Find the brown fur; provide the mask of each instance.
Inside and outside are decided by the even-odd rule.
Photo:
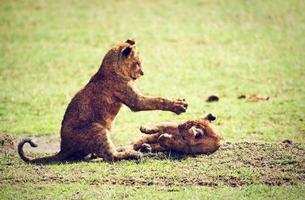
[[[160,124],[153,128],[149,128],[141,127],[140,130],[142,133],[149,134],[138,141],[133,145],[134,150],[151,151],[155,152],[162,151],[173,151],[185,153],[212,153],[216,151],[223,143],[223,139],[220,133],[219,133],[211,122],[216,118],[209,114],[206,118],[200,119],[190,120],[182,123],[170,122]]]
[[[187,105],[184,100],[170,100],[158,97],[153,98],[142,96],[135,88],[134,81],[143,75],[141,63],[135,48],[135,43],[132,39],[125,42],[117,44],[107,52],[104,58],[101,66],[97,73],[92,77],[88,84],[75,95],[68,106],[62,121],[61,134],[61,148],[59,153],[53,156],[31,160],[24,156],[23,150],[23,145],[28,142],[33,147],[37,146],[30,139],[26,139],[20,142],[18,146],[18,151],[20,156],[24,161],[34,163],[43,163],[82,159],[89,154],[94,154],[102,158],[107,161],[115,161],[123,159],[140,159],[141,153],[133,150],[117,151],[110,139],[109,135],[112,127],[112,123],[123,104],[127,106],[133,111],[158,110],[171,111],[178,114],[186,111]]]

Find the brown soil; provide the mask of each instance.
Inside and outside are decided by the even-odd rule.
[[[298,182],[305,183],[305,144],[299,143],[294,143],[290,140],[286,140],[281,143],[258,143],[254,142],[230,143],[226,144],[220,151],[210,156],[211,159],[216,159],[214,160],[226,169],[231,169],[238,170],[238,168],[246,168],[255,173],[257,177],[251,178],[245,178],[241,176],[218,176],[217,179],[221,180],[227,185],[233,186],[246,185],[254,183],[273,185],[279,185],[294,184]]]
[[[13,138],[9,135],[5,134],[0,134],[0,155],[7,155],[5,154],[14,155],[15,153],[15,147]]]
[[[34,142],[39,146],[35,148],[34,148],[29,145],[28,144],[24,146],[24,150],[27,151],[35,153],[46,153],[50,154],[58,152],[60,149],[60,139],[57,133],[56,136],[46,137],[31,137],[32,141]],[[16,143],[18,143],[23,137],[19,137],[21,138],[18,138]]]
[[[39,147],[34,148],[27,144],[24,146],[24,150],[30,152],[38,154],[45,153],[50,154],[58,152],[60,148],[60,139],[57,135],[56,137],[31,137],[32,141],[36,143]],[[26,137],[20,137],[15,140],[10,135],[6,134],[1,134],[0,132],[0,156],[3,155],[8,154],[12,156],[17,156],[17,145],[20,140]]]

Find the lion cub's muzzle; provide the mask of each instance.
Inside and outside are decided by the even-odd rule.
[[[144,75],[144,71],[141,69],[139,73],[142,77]]]

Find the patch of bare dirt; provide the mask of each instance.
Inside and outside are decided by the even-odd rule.
[[[38,153],[45,153],[50,154],[58,152],[60,148],[60,139],[57,135],[53,137],[31,137],[32,141],[34,142],[39,146],[36,148],[34,148],[27,144],[24,146],[24,150],[29,152]],[[20,137],[15,140],[13,137],[8,134],[6,134],[0,133],[0,155],[9,154],[13,156],[17,156],[17,145],[24,137]]]
[[[10,135],[6,134],[0,134],[0,155],[4,155],[7,154],[12,155],[14,154],[16,150],[15,151],[15,146],[13,138]]]
[[[58,135],[58,133],[56,136],[46,137],[40,136],[42,137],[30,137],[34,143],[35,143],[39,146],[35,148],[34,148],[27,144],[24,146],[24,150],[29,152],[36,153],[42,153],[53,154],[59,152],[60,148],[60,139]],[[25,137],[20,137],[21,138],[18,138],[16,143],[17,145],[19,141]]]

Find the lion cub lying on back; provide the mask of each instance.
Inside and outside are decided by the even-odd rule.
[[[144,137],[140,140],[136,142],[133,146],[134,150],[149,151],[155,152],[162,151],[168,151],[170,150],[178,152],[187,153],[212,153],[216,151],[223,143],[223,138],[211,122],[216,119],[211,113],[205,117],[201,119],[191,120],[181,123],[169,122],[160,124],[153,128],[149,128],[141,127],[140,130],[142,133],[149,134]]]

